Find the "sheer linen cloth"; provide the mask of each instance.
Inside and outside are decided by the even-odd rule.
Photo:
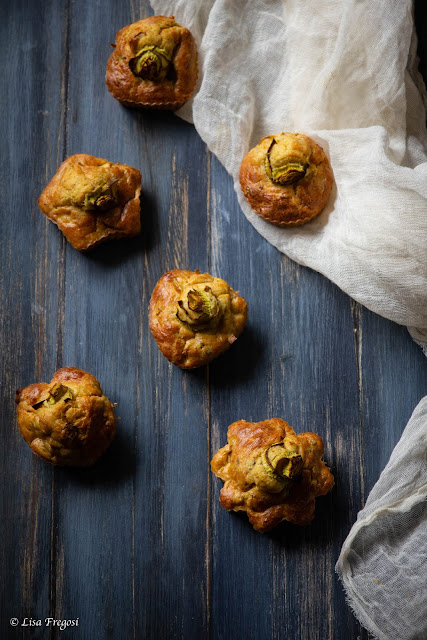
[[[364,509],[360,512],[344,544],[335,569],[343,582],[349,603],[360,622],[376,637],[382,640],[425,640],[427,636],[427,458],[427,396],[417,406],[379,479],[369,495]]]
[[[427,134],[425,124],[425,87],[416,67],[416,44],[410,0],[236,0],[150,0],[155,13],[170,14],[191,30],[197,41],[199,53],[199,81],[194,98],[177,113],[193,123],[200,135],[232,176],[240,205],[247,218],[267,240],[295,261],[322,273],[353,298],[371,310],[396,322],[414,328],[414,337],[420,342],[427,341],[427,152]],[[237,176],[242,158],[264,136],[283,131],[294,131],[310,135],[323,147],[331,162],[336,184],[328,205],[320,216],[305,227],[281,229],[261,219],[250,207],[241,192]]]

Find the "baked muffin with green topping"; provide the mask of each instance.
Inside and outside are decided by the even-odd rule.
[[[189,99],[196,85],[198,72],[197,63],[197,49],[195,41],[189,30],[176,23],[173,16],[151,16],[122,28],[117,34],[114,49],[107,63],[106,82],[108,89],[116,99],[126,106],[148,108],[176,110]]]
[[[272,223],[284,227],[298,226],[310,221],[322,211],[328,201],[333,183],[333,175],[329,161],[323,149],[313,140],[307,136],[299,133],[283,132],[265,137],[252,149],[248,152],[241,163],[239,177],[242,191],[251,206],[258,215]]]
[[[72,367],[65,367],[56,372],[50,383],[35,383],[16,391],[16,397],[18,426],[25,441],[40,458],[55,465],[70,466],[88,466],[94,463],[109,446],[116,433],[116,422],[112,403],[103,393],[98,380],[92,375],[82,370]]]
[[[39,197],[38,204],[43,213],[56,224],[73,247],[81,251],[92,249],[101,243],[109,240],[139,235],[141,229],[140,212],[141,173],[137,169],[123,164],[110,162],[104,159],[85,154],[75,154],[66,159],[60,166],[55,175]]]
[[[149,320],[150,328],[159,348],[165,357],[174,364],[184,369],[194,368],[207,364],[229,348],[242,332],[247,320],[247,302],[223,280],[199,271],[173,270],[163,275],[154,288],[149,306]]]
[[[296,434],[289,424],[278,417],[256,423],[240,420],[229,426],[228,433],[228,444],[219,450],[211,461],[212,471],[225,483],[220,494],[220,505],[230,511],[246,511],[253,528],[260,532],[267,532],[285,520],[298,525],[307,525],[313,520],[315,509],[315,498],[329,492],[334,485],[333,475],[322,459],[324,448],[323,440],[314,433]]]

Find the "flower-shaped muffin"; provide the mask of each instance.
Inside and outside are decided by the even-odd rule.
[[[173,17],[151,16],[123,28],[117,33],[115,49],[108,60],[106,78],[107,88],[124,106],[176,110],[190,98],[197,81],[197,50],[195,41],[189,30],[176,23]]]
[[[170,361],[181,368],[188,369],[205,365],[229,348],[243,330],[247,319],[247,302],[223,280],[198,271],[174,270],[163,275],[154,288],[150,303],[149,312],[150,329],[163,355]]]
[[[327,203],[333,184],[333,175],[328,159],[321,147],[310,138],[302,134],[285,132],[264,137],[259,144],[248,152],[241,164],[239,177],[242,190],[252,208],[263,218],[279,226],[297,226],[306,223],[319,214]]]
[[[104,452],[113,440],[116,430],[116,423],[112,404],[103,393],[99,383],[95,377],[85,371],[72,367],[66,367],[57,371],[49,384],[43,383],[35,383],[17,391],[16,396],[18,426],[23,437],[34,453],[46,461],[55,465],[70,466],[87,466],[93,464]]]
[[[108,240],[139,235],[141,229],[140,208],[141,174],[137,169],[118,163],[114,164],[104,159],[84,154],[77,154],[69,157],[61,164],[53,178],[39,197],[38,204],[43,213],[58,226],[74,248],[83,251],[88,250]]]
[[[305,525],[310,523],[314,516],[315,508],[315,498],[330,491],[334,484],[334,478],[326,464],[321,460],[324,450],[323,440],[315,433],[304,433],[297,435],[285,421],[275,418],[256,423],[252,423],[242,420],[233,423],[228,430],[228,444],[219,450],[213,458],[211,464],[212,471],[225,482],[220,494],[220,503],[227,510],[246,511],[252,525],[257,531],[266,532],[285,520],[298,525]]]

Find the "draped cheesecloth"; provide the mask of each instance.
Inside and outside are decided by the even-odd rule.
[[[193,122],[200,136],[232,176],[240,205],[245,215],[263,237],[295,261],[321,272],[357,301],[373,311],[409,328],[413,338],[427,351],[427,141],[424,84],[416,68],[416,44],[410,0],[150,0],[155,14],[173,15],[180,24],[189,28],[197,41],[199,53],[199,82],[193,99],[180,110],[179,116]],[[343,547],[337,567],[351,605],[358,619],[380,639],[408,640],[427,638],[425,516],[427,399],[423,400],[415,411],[387,465]],[[241,159],[262,137],[283,131],[306,133],[322,146],[331,161],[336,185],[325,209],[314,221],[302,227],[283,230],[261,219],[250,207],[241,192],[238,175]]]

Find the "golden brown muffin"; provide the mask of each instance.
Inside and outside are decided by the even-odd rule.
[[[114,437],[116,430],[116,423],[112,404],[103,393],[99,383],[95,377],[85,371],[72,367],[66,367],[57,371],[49,384],[43,383],[35,383],[17,391],[15,401],[17,405],[18,426],[23,437],[34,453],[46,461],[55,465],[68,466],[87,466],[93,464],[107,449]]]
[[[106,83],[109,90],[124,106],[175,110],[182,106],[191,96],[197,81],[197,50],[195,41],[189,30],[176,23],[173,17],[151,16],[123,28],[117,34],[115,48],[107,63]]]
[[[73,247],[81,251],[86,251],[108,240],[139,235],[141,228],[140,211],[141,174],[137,169],[118,163],[114,164],[104,159],[84,154],[77,154],[69,157],[61,164],[53,178],[39,197],[38,204],[43,213],[58,226]]]
[[[321,147],[310,138],[302,134],[285,132],[264,137],[244,158],[241,164],[239,177],[242,190],[252,208],[263,218],[279,226],[297,226],[306,223],[319,214],[327,203],[333,184],[333,175],[328,159]]]
[[[247,302],[223,280],[198,271],[174,270],[163,275],[154,288],[149,307],[149,318],[150,328],[160,350],[169,361],[184,369],[195,368],[206,364],[229,348],[243,330],[247,319]]]
[[[321,460],[324,450],[323,440],[315,433],[304,433],[296,435],[293,429],[282,419],[274,418],[256,423],[241,420],[231,424],[228,430],[228,444],[219,450],[213,458],[211,464],[212,471],[225,482],[220,494],[220,504],[227,510],[246,511],[253,528],[263,533],[270,530],[285,520],[300,525],[307,525],[313,520],[315,508],[315,498],[330,491],[334,484],[334,478],[326,464]]]

